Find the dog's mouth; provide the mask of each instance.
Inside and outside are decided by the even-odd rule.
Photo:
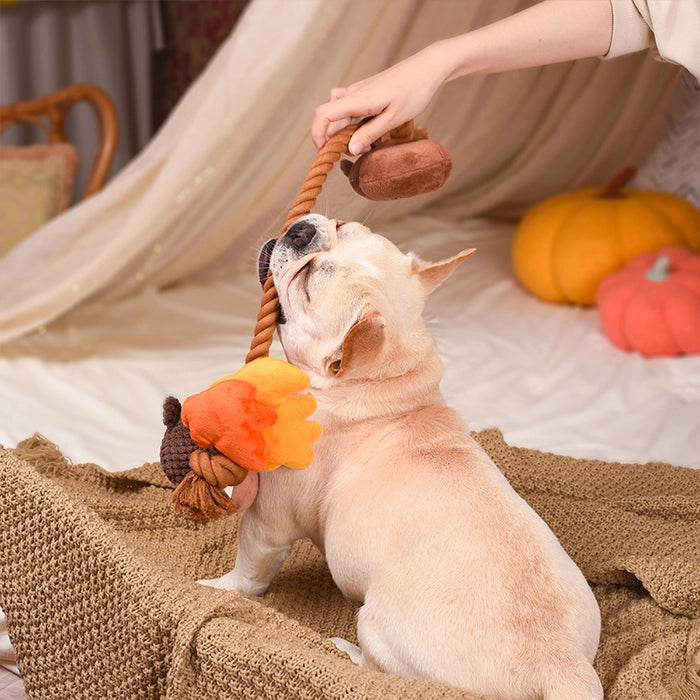
[[[257,262],[258,276],[261,285],[263,287],[270,273],[270,267],[272,252],[277,242],[274,238],[267,241],[260,251]],[[277,320],[277,324],[283,324],[287,322],[280,302],[280,304]]]
[[[269,274],[270,262],[271,262],[272,252],[276,244],[277,240],[273,238],[267,241],[260,251],[259,254],[257,263],[259,280],[261,285],[264,285]]]
[[[267,279],[270,274],[270,268],[273,250],[277,242],[277,239],[271,239],[261,248],[257,263],[259,283],[264,286]],[[308,300],[310,301],[309,293],[307,287],[309,278],[313,270],[313,256],[307,256],[305,260],[299,267],[290,269],[288,273],[290,276],[287,284],[291,284],[297,278],[301,277],[301,285]],[[286,323],[286,318],[280,301],[279,313],[277,323],[282,324]]]

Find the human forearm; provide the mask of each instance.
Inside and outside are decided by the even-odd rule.
[[[612,13],[610,0],[546,0],[518,13],[468,33],[438,42],[428,48],[440,52],[441,58],[436,62],[443,65],[442,83],[466,75],[491,73],[561,62],[576,59],[604,55],[609,47],[612,35]]]

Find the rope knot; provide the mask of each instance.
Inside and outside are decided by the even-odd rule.
[[[243,482],[248,471],[221,453],[215,452],[211,454],[208,450],[197,449],[189,454],[189,466],[192,472],[214,487],[222,490],[229,486],[236,486]]]

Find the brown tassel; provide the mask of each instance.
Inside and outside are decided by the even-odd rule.
[[[176,488],[171,497],[175,510],[183,513],[188,517],[200,523],[222,517],[236,512],[236,506],[224,490],[213,486],[195,473],[190,471]]]
[[[57,446],[36,432],[31,438],[28,438],[18,443],[14,450],[14,454],[19,458],[33,465],[39,472],[50,476],[59,475],[65,468],[68,463],[68,461],[61,453]]]
[[[247,471],[220,453],[211,454],[201,449],[196,449],[189,456],[190,470],[178,485],[171,497],[176,511],[180,511],[197,522],[215,519],[237,512],[236,506],[224,489],[227,486],[238,486],[245,478]]]

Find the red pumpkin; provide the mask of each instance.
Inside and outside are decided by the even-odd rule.
[[[666,247],[654,252],[639,255],[620,271],[604,279],[597,289],[597,304],[603,330],[614,344],[623,350],[636,351],[647,357],[700,353],[700,256],[687,249],[679,247]]]

